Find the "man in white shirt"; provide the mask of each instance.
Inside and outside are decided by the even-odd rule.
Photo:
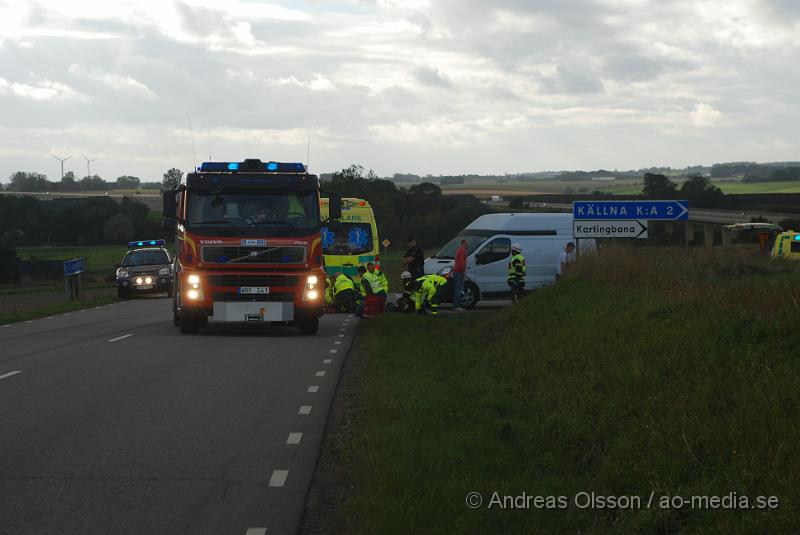
[[[561,252],[559,258],[558,273],[557,271],[556,280],[558,280],[565,274],[568,267],[574,260],[575,243],[569,241]]]

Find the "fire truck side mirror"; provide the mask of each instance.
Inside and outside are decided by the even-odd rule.
[[[332,221],[339,221],[342,216],[342,197],[340,193],[336,192],[329,192],[329,219]]]
[[[176,194],[175,190],[168,190],[163,192],[163,204],[162,225],[162,229],[168,231],[175,230],[176,224]]]

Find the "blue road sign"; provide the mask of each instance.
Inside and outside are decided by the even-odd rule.
[[[63,266],[65,276],[73,275],[81,273],[85,270],[85,265],[84,258],[80,257],[72,260],[64,261]]]
[[[573,201],[573,219],[597,220],[688,220],[688,200],[636,200],[634,201]]]

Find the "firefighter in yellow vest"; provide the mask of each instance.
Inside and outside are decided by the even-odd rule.
[[[339,272],[334,281],[334,302],[341,311],[351,313],[358,312],[358,298],[353,280],[346,276],[343,272]]]
[[[439,275],[431,274],[416,279],[417,289],[415,296],[415,308],[418,314],[425,314],[425,304],[429,307],[432,315],[438,315],[439,305],[443,299],[448,279]]]
[[[386,296],[388,292],[388,282],[383,274],[376,270],[374,263],[367,263],[366,272],[364,276],[369,283],[371,290],[367,292],[369,293]]]
[[[389,283],[388,279],[383,271],[376,266],[375,267],[374,272],[378,279],[381,285],[383,291],[387,296],[389,292]]]
[[[521,252],[522,248],[518,242],[511,245],[511,257],[508,264],[508,274],[507,283],[511,290],[513,300],[516,304],[521,297],[525,287],[525,282],[526,268],[525,259]]]

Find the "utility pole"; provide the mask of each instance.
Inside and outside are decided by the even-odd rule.
[[[56,156],[51,153],[50,155],[55,159],[59,161],[61,165],[61,179],[63,182],[64,174],[64,162],[68,160],[72,157],[71,155],[66,157],[67,158],[60,158]]]
[[[87,177],[91,178],[90,164],[98,159],[98,158],[93,159],[89,159],[86,155],[83,155],[84,159],[86,159],[87,163]]]

